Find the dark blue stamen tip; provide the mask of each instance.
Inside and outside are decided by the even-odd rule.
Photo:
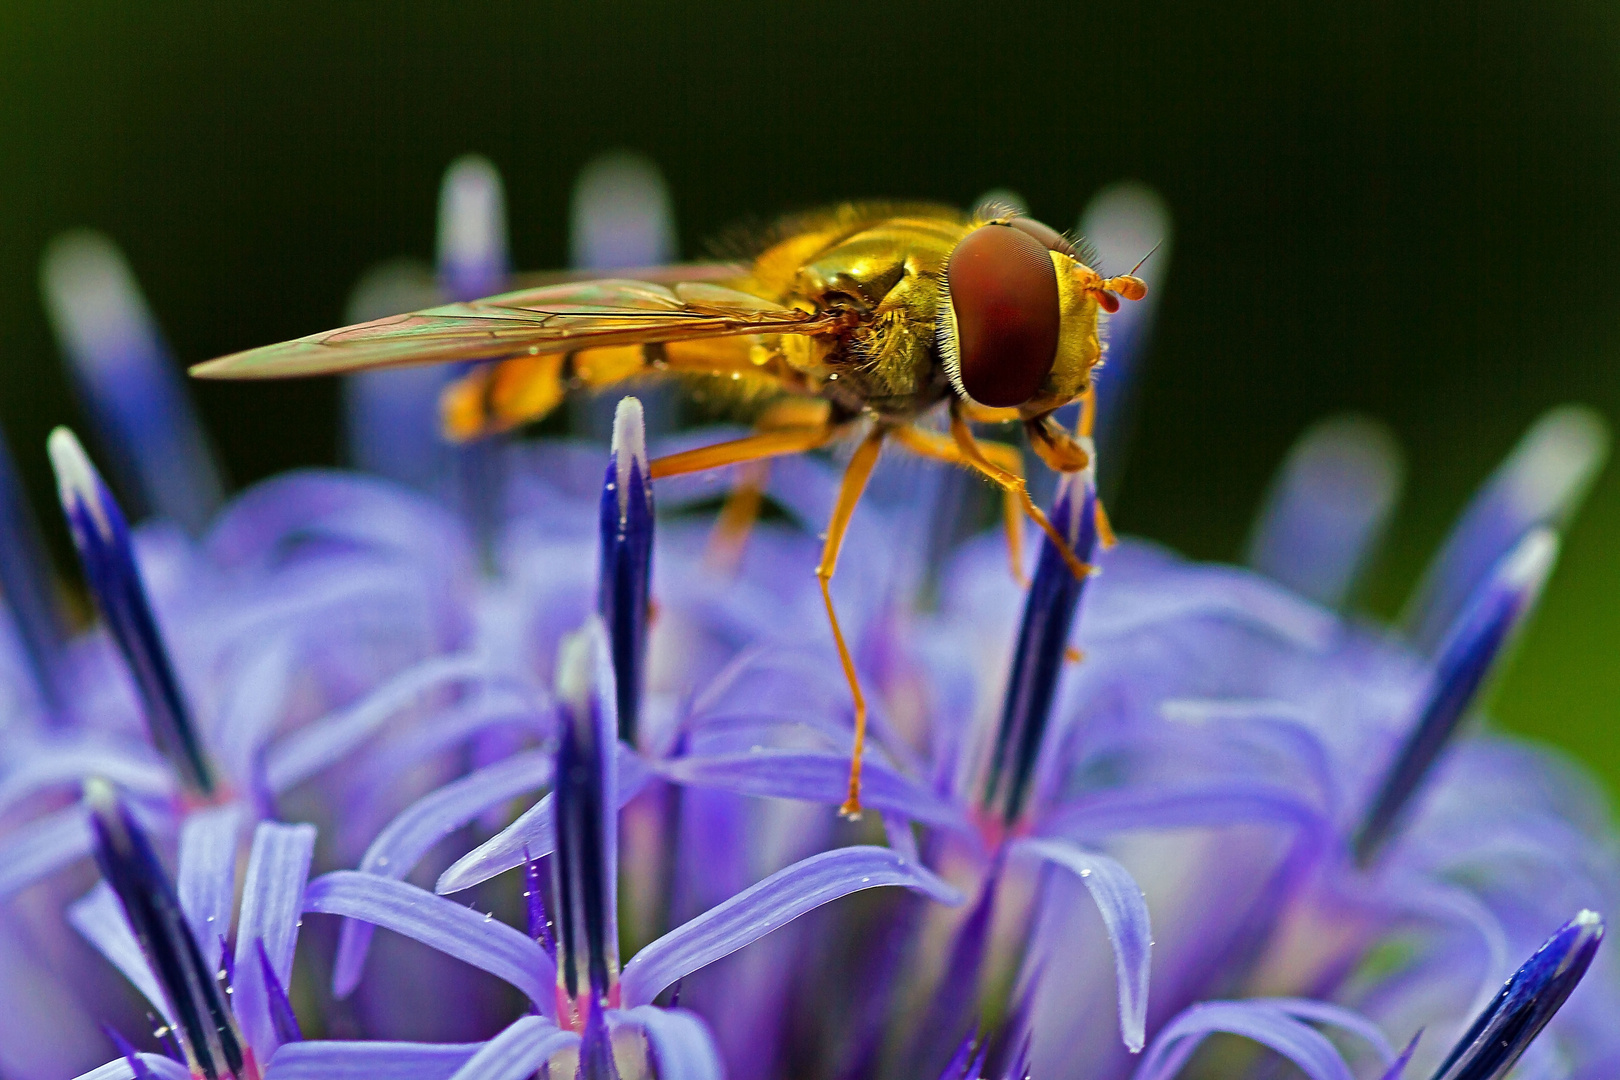
[[[652,490],[648,468],[642,405],[635,397],[626,397],[619,402],[614,421],[611,459],[607,469],[600,509],[601,561],[597,610],[608,627],[615,675],[620,739],[635,745],[645,669],[650,593],[651,560],[654,530]]]
[[[1599,914],[1585,909],[1556,932],[1510,979],[1460,1040],[1436,1072],[1432,1080],[1497,1080],[1508,1072],[1559,1009],[1584,976],[1605,934],[1605,923]]]
[[[245,1047],[215,973],[196,942],[172,885],[139,824],[109,785],[96,779],[86,782],[84,798],[91,813],[95,859],[105,880],[120,900],[133,933],[162,988],[176,1022],[176,1032],[185,1060],[193,1075],[214,1080],[244,1077]]]
[[[1006,823],[1014,822],[1023,811],[1048,723],[1071,632],[1086,582],[1075,577],[1055,544],[1048,538],[1043,543],[1036,572],[1027,597],[982,801],[986,810],[998,813]],[[1065,476],[1051,511],[1051,520],[1069,541],[1080,560],[1090,563],[1097,545],[1096,492],[1092,471]]]
[[[556,960],[557,948],[551,920],[545,904],[544,887],[540,861],[532,858],[526,845],[524,851],[524,870],[525,894],[530,937],[541,945],[552,959]]]
[[[71,431],[59,427],[49,436],[48,449],[57,478],[60,498],[89,587],[133,678],[142,700],[150,738],[160,753],[169,761],[187,792],[197,797],[213,796],[216,784],[149,603],[143,581],[134,559],[127,524],[115,500]]]
[[[285,990],[280,981],[262,938],[255,939],[256,952],[267,993],[268,1010],[277,1041],[282,1044],[303,1041],[301,1027]],[[230,972],[227,968],[227,981],[230,977]]]
[[[1480,689],[1537,600],[1558,552],[1558,539],[1549,529],[1537,529],[1528,534],[1500,563],[1452,627],[1436,659],[1427,693],[1408,737],[1394,759],[1352,845],[1356,857],[1363,866],[1371,862],[1398,829],[1411,802],[1469,710]]]
[[[618,971],[616,914],[617,852],[616,744],[612,677],[606,666],[607,643],[600,622],[595,620],[563,643],[557,680],[561,719],[555,790],[556,849],[553,860],[554,895],[558,910],[558,985],[576,1007],[587,990],[594,1005],[604,1004],[615,987]]]
[[[973,1075],[969,1071],[969,1067],[979,1043],[979,1027],[975,1024],[970,1028],[953,1053],[940,1075],[940,1080],[967,1080]]]

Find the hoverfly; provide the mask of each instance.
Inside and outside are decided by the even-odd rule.
[[[851,204],[784,220],[750,266],[671,266],[624,278],[555,283],[382,319],[219,358],[191,369],[200,378],[245,379],[335,373],[438,362],[478,364],[447,388],[441,403],[446,433],[463,441],[543,418],[573,388],[600,388],[654,373],[724,379],[756,394],[765,405],[753,435],[656,459],[649,468],[655,479],[813,450],[867,425],[845,470],[816,571],[833,636],[854,703],[854,745],[845,815],[858,815],[867,705],[829,593],[841,542],[884,442],[892,441],[917,455],[973,470],[1003,490],[1012,534],[1025,513],[1053,538],[1077,575],[1087,570],[1027,493],[1016,447],[977,440],[970,423],[1021,421],[1035,452],[1054,470],[1076,472],[1089,463],[1086,421],[1077,440],[1052,417],[1057,408],[1090,396],[1092,371],[1102,358],[1098,313],[1146,295],[1145,282],[1132,275],[1102,277],[1074,242],[1038,221],[992,205],[970,215],[935,205]],[[949,435],[917,425],[941,402],[948,403]]]

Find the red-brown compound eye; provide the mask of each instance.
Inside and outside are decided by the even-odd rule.
[[[1048,248],[1024,230],[992,224],[975,229],[959,243],[949,258],[947,276],[958,337],[959,377],[963,389],[976,403],[997,408],[1021,405],[1035,396],[1055,363],[1061,318],[1056,273]]]
[[[1079,258],[1078,252],[1074,244],[1070,239],[1048,225],[1030,218],[1019,216],[1011,219],[1007,225],[1030,235],[1048,249],[1059,252],[1072,258]]]

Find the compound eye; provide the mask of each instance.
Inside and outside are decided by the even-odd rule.
[[[1020,216],[1008,221],[1007,225],[1030,235],[1048,249],[1059,252],[1074,259],[1079,259],[1079,254],[1074,243],[1070,239],[1051,227],[1034,219]]]
[[[960,385],[970,398],[985,406],[1000,408],[1020,405],[1034,397],[1050,373],[1055,362],[1061,322],[1057,275],[1047,247],[1025,230],[991,223],[968,233],[951,254],[946,272],[956,324]]]

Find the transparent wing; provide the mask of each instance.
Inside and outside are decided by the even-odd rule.
[[[836,318],[788,307],[762,297],[706,281],[689,281],[666,285],[626,278],[548,285],[376,320],[223,357],[192,367],[193,376],[222,379],[251,379],[351,372],[357,370],[430,363],[501,360],[602,348],[750,334],[812,334],[834,328]]]

